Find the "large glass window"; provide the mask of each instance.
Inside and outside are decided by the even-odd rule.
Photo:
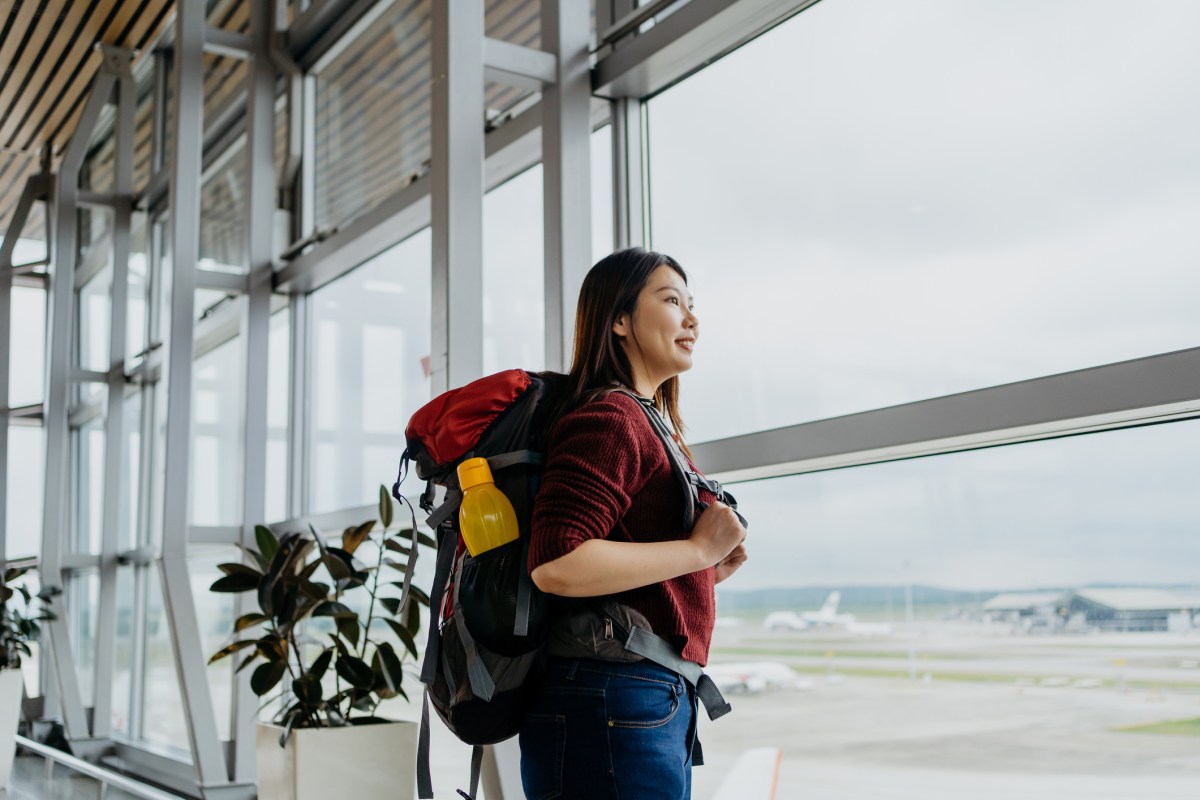
[[[101,547],[105,477],[105,418],[102,413],[93,417],[71,432],[74,455],[72,462],[75,468],[74,494],[75,526],[75,546],[78,552],[98,554]]]
[[[43,289],[13,286],[11,298],[11,332],[5,331],[10,343],[21,342],[21,346],[10,346],[9,404],[13,407],[41,403],[44,392],[44,373],[46,330],[46,293]]]
[[[431,238],[427,228],[311,295],[312,370],[309,512],[315,513],[377,502],[380,483],[392,484],[404,445],[403,428],[410,415],[430,398],[430,268]]]
[[[316,214],[318,226],[340,224],[394,192],[430,157],[429,35],[430,35],[429,3],[401,2],[393,5],[317,77],[316,120]]]
[[[244,362],[241,339],[236,336],[196,359],[193,380],[193,396],[192,421],[193,437],[191,477],[192,485],[191,516],[193,525],[240,524],[243,456],[242,425],[244,402]]]
[[[1200,62],[1193,34],[1200,26],[1200,6],[1175,2],[1131,10],[1116,0],[1076,5],[979,2],[844,0],[820,3],[649,102],[653,245],[679,258],[691,274],[702,328],[694,370],[685,377],[684,410],[695,442],[1200,345],[1200,320],[1191,301],[1200,291],[1195,221],[1200,214],[1200,105],[1178,99],[1196,96]]]
[[[733,487],[751,524],[747,566],[717,589],[719,613],[709,670],[732,692],[746,692],[729,718],[701,725],[710,766],[696,772],[697,790],[710,790],[745,749],[758,746],[782,748],[781,787],[800,787],[813,796],[867,796],[887,785],[887,797],[952,797],[971,793],[970,785],[1001,780],[1007,794],[1038,798],[1118,796],[1183,797],[1200,775],[1193,736],[1161,736],[1176,719],[1193,728],[1200,687],[1200,509],[1195,502],[1200,480],[1192,466],[1200,446],[1200,421],[1188,421],[760,481]]]
[[[544,258],[543,169],[538,164],[489,192],[484,203],[484,374],[517,367],[534,370],[544,369]],[[611,252],[613,243],[611,127],[605,126],[591,135],[592,263]]]
[[[42,537],[44,466],[44,431],[41,427],[10,426],[8,433],[8,451],[5,558],[10,559],[40,555]]]

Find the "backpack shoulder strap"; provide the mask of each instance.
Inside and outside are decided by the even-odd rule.
[[[688,477],[690,469],[665,423],[656,410],[638,395],[624,388],[617,388],[612,391],[627,395],[634,399],[645,415],[651,427],[663,445],[673,472],[680,484],[684,495],[684,530],[690,532],[695,522],[698,499],[695,487]]]

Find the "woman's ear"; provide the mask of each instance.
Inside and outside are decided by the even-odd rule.
[[[613,321],[612,332],[616,335],[622,337],[627,337],[629,334],[629,315],[622,313]]]

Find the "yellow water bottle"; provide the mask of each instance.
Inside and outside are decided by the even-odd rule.
[[[461,534],[468,551],[472,557],[517,539],[519,531],[516,513],[511,503],[501,490],[496,486],[486,458],[472,458],[461,463],[457,469],[461,489],[464,493],[459,513]]]

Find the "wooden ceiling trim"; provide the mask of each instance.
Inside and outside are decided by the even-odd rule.
[[[6,106],[19,96],[19,88],[15,93],[12,88],[13,79],[24,81],[43,52],[46,44],[52,33],[58,29],[59,15],[45,12],[46,2],[40,3],[42,13],[37,17],[34,23],[26,32],[14,61],[0,81],[0,98],[4,98],[2,102]]]
[[[11,147],[33,116],[34,123],[31,127],[37,128],[45,117],[47,109],[55,103],[68,81],[74,81],[90,47],[100,32],[102,22],[97,14],[91,14],[97,0],[93,0],[89,13],[83,17],[82,4],[75,4],[70,8],[78,10],[76,23],[62,25],[55,40],[48,45],[50,55],[42,61],[36,72],[31,72],[19,95],[14,102],[8,103],[0,119],[0,141]],[[48,63],[55,53],[59,54],[52,65]],[[78,46],[81,36],[85,45]]]
[[[23,53],[42,18],[42,13],[46,7],[46,1],[25,0],[18,10],[4,47],[0,49],[0,97],[4,97],[8,82],[12,78],[17,57]]]

